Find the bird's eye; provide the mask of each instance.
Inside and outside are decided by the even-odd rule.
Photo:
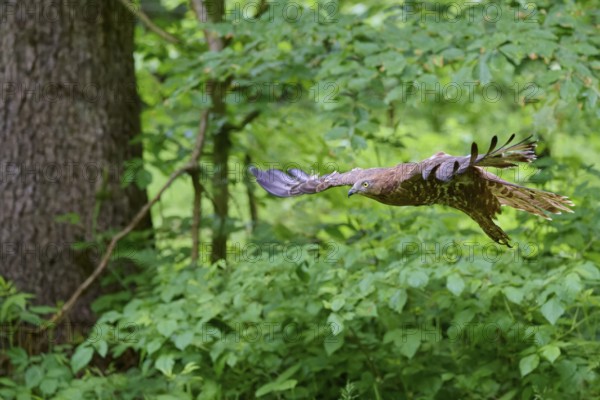
[[[362,186],[366,188],[367,187],[369,186],[369,183],[367,182],[363,182]]]

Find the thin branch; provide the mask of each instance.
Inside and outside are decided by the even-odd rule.
[[[125,7],[134,15],[149,29],[165,40],[171,43],[176,44],[181,43],[178,39],[153,23],[151,19],[141,10],[141,5],[139,9],[134,6],[135,5],[126,0],[119,0],[121,4]]]
[[[179,176],[194,170],[198,169],[198,162],[205,139],[208,122],[209,110],[204,110],[202,114],[199,130],[193,152],[188,163],[179,169],[172,173],[167,181],[150,201],[144,205],[127,226],[115,235],[111,240],[99,264],[93,272],[76,290],[69,299],[51,319],[47,327],[57,323],[69,312],[84,292],[101,274],[105,270],[116,247],[117,243],[131,232],[142,221],[153,205],[157,203],[165,192]]]
[[[193,210],[192,235],[192,249],[191,260],[193,265],[196,265],[199,257],[200,233],[201,211],[201,201],[203,188],[200,182],[200,170],[198,164],[205,141],[206,126],[207,122],[204,116],[201,119],[198,135],[196,141],[190,160],[190,169],[188,172],[192,181],[194,191]],[[204,114],[208,115],[207,110]]]
[[[198,162],[202,153],[205,141],[206,133],[207,129],[208,121],[209,110],[204,110],[201,116],[198,133],[194,147],[189,161],[188,168],[198,169]]]
[[[255,110],[251,112],[242,120],[240,124],[235,127],[235,130],[241,130],[247,125],[250,123],[260,115],[260,111],[259,110]]]

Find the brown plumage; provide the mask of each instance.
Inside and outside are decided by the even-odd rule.
[[[446,205],[462,211],[476,221],[488,236],[498,243],[509,246],[509,236],[492,221],[501,211],[501,206],[505,205],[549,219],[546,212],[559,214],[563,211],[573,212],[569,207],[574,205],[568,198],[549,192],[529,188],[506,181],[487,171],[483,167],[507,168],[516,166],[520,162],[532,162],[535,158],[536,141],[530,141],[530,137],[516,144],[509,146],[515,136],[514,133],[503,146],[497,149],[498,139],[494,135],[487,153],[480,155],[476,143],[472,144],[470,155],[459,157],[440,152],[418,163],[403,163],[391,168],[354,169],[344,173],[335,172],[324,176],[310,176],[299,169],[291,169],[286,172],[274,169],[265,172],[251,167],[251,172],[255,175],[259,184],[268,192],[276,196],[285,197],[317,193],[338,186],[352,186],[347,195],[359,194],[391,206],[416,206],[437,204]]]

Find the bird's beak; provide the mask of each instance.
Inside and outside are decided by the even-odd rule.
[[[356,193],[354,188],[351,188],[348,193],[348,197],[350,197],[354,194]]]

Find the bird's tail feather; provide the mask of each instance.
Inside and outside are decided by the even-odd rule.
[[[575,204],[567,198],[554,193],[528,188],[513,184],[503,184],[495,182],[491,186],[491,190],[499,200],[501,205],[505,205],[551,220],[547,213],[561,214],[563,212],[574,212],[569,208]]]

